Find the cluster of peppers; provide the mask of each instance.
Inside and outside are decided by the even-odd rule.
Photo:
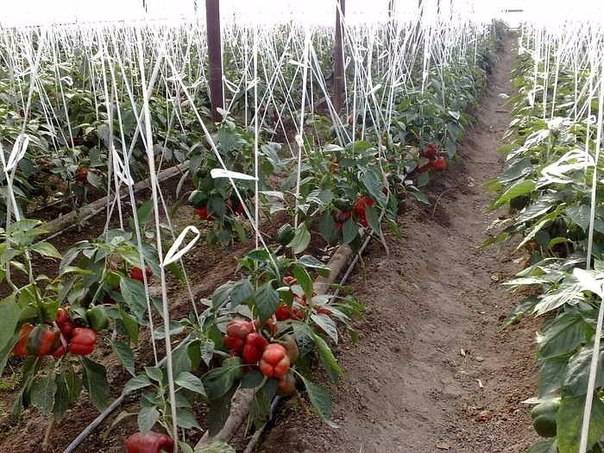
[[[417,169],[419,173],[424,173],[432,169],[438,171],[442,171],[447,169],[448,165],[447,159],[442,155],[441,151],[437,145],[433,143],[428,143],[421,153],[423,158],[428,159],[428,163],[424,164]]]
[[[225,347],[229,350],[232,355],[240,357],[246,365],[258,368],[265,377],[279,380],[279,393],[285,396],[293,394],[295,390],[295,379],[290,370],[291,365],[297,360],[299,352],[294,338],[290,336],[283,339],[283,343],[269,342],[257,329],[257,322],[235,319],[228,322],[224,343]]]
[[[375,200],[366,195],[362,195],[353,204],[352,209],[346,210],[339,210],[334,213],[334,219],[337,231],[341,231],[344,224],[352,217],[361,225],[365,228],[369,226],[366,213],[367,208],[375,205]]]
[[[87,319],[90,327],[79,327],[64,308],[59,308],[54,323],[41,323],[34,326],[30,323],[26,323],[21,326],[18,336],[18,340],[13,350],[13,355],[19,357],[35,356],[40,357],[50,355],[58,359],[68,353],[84,356],[91,354],[95,349],[97,337],[95,329],[100,331],[108,326],[108,319],[101,307],[94,307],[87,311]]]

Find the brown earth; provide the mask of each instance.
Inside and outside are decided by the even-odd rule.
[[[521,269],[522,256],[512,254],[512,248],[478,248],[486,238],[485,230],[499,214],[486,210],[493,195],[484,190],[483,183],[501,173],[502,160],[496,151],[511,117],[501,93],[510,93],[510,73],[515,53],[513,40],[509,39],[476,115],[477,123],[469,132],[460,149],[461,160],[432,186],[432,206],[425,208],[408,204],[399,220],[404,234],[401,239],[389,234],[390,256],[375,242],[370,249],[362,270],[357,271],[351,282],[354,292],[367,307],[367,317],[357,326],[361,337],[359,344],[339,346],[338,358],[346,374],[340,383],[331,387],[334,398],[334,420],[338,427],[334,430],[290,401],[279,414],[275,425],[257,451],[264,453],[301,452],[349,453],[432,452],[442,451],[475,453],[522,452],[537,439],[531,428],[527,407],[520,403],[534,394],[536,369],[533,357],[534,324],[529,321],[502,331],[502,322],[520,299],[507,293],[500,283]]]

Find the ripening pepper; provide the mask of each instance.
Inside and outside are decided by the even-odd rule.
[[[88,355],[93,352],[96,342],[96,334],[94,330],[89,328],[75,328],[69,346],[69,350],[72,354],[79,355]]]
[[[40,357],[51,354],[59,346],[60,338],[60,330],[56,327],[45,324],[40,324],[35,326],[29,335],[27,343],[27,354]]]
[[[286,375],[279,379],[278,385],[278,389],[277,393],[281,396],[290,396],[294,394],[296,390],[296,381],[294,376],[290,371]]]
[[[27,345],[29,336],[34,327],[31,323],[27,323],[22,325],[19,331],[18,337],[18,341],[13,350],[13,354],[18,357],[24,357],[28,355],[27,350]]]
[[[447,160],[443,157],[440,157],[435,160],[431,163],[433,169],[440,171],[446,170],[448,166]]]
[[[67,339],[71,338],[75,326],[68,312],[62,308],[57,309],[57,313],[55,321],[62,335]]]
[[[225,347],[230,350],[232,354],[239,355],[242,353],[245,343],[246,336],[254,331],[254,325],[251,321],[237,320],[233,320],[228,323],[227,328],[226,335],[224,338]]]
[[[260,360],[259,367],[260,370],[263,375],[269,378],[281,379],[289,371],[291,362],[287,354],[285,347],[277,343],[270,343],[265,349]]]
[[[132,279],[142,282],[144,281],[143,270],[139,267],[134,267],[129,270],[129,277]],[[152,270],[148,267],[145,267],[145,272],[147,279],[147,281],[149,281],[153,274]]]
[[[433,143],[428,143],[422,152],[422,156],[430,160],[433,160],[437,158],[440,153],[440,151],[437,145]]]
[[[245,340],[245,344],[242,351],[242,355],[244,363],[249,364],[253,364],[257,363],[260,359],[262,355],[264,350],[268,344],[268,342],[261,334],[254,332],[247,335]]]
[[[368,196],[360,196],[355,202],[353,206],[353,210],[355,214],[359,217],[365,216],[366,209],[374,205],[375,201]]]
[[[170,436],[152,431],[149,431],[144,433],[138,432],[131,435],[127,440],[126,446],[128,453],[158,453],[162,452],[171,453],[174,451],[174,441]]]
[[[207,206],[202,206],[204,207],[199,207],[195,209],[197,215],[200,219],[205,221],[209,221],[213,220],[213,216],[211,215]]]

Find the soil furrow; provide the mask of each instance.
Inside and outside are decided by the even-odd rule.
[[[501,323],[518,301],[500,285],[521,268],[521,255],[512,255],[512,249],[480,248],[488,226],[500,213],[487,210],[493,195],[484,189],[484,183],[501,172],[502,160],[497,151],[510,119],[502,93],[510,93],[511,70],[516,50],[514,39],[509,38],[492,75],[488,89],[476,113],[477,122],[469,131],[460,148],[461,159],[452,165],[445,177],[436,179],[431,188],[432,206],[422,207],[408,202],[399,220],[404,236],[389,235],[390,255],[386,256],[378,243],[372,245],[363,268],[358,270],[351,282],[354,292],[367,307],[367,316],[357,325],[362,337],[358,345],[342,344],[337,353],[346,375],[340,383],[331,387],[334,398],[334,421],[340,426],[334,430],[291,402],[287,404],[259,450],[263,452],[357,452],[368,453],[449,451],[471,453],[522,452],[534,441],[527,409],[521,402],[533,395],[535,376],[533,353],[534,326],[529,322],[501,331]]]

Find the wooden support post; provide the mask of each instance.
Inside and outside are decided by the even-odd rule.
[[[223,101],[223,85],[222,62],[221,34],[220,15],[219,0],[206,0],[206,16],[207,38],[209,69],[209,84],[210,98],[212,110],[212,117],[214,121],[222,121],[222,115],[217,111],[224,108]]]
[[[420,18],[423,18],[424,9],[423,0],[418,0],[418,13]]]
[[[437,0],[437,19],[440,20],[441,6],[441,0]]]
[[[343,31],[343,27],[342,20],[345,15],[345,0],[336,0],[336,26],[334,42],[334,64],[333,103],[335,110],[339,113],[343,106],[345,77],[344,72]],[[340,12],[341,10],[342,18]]]
[[[454,0],[450,0],[449,11],[450,9],[450,20],[452,23],[453,18],[454,2]]]

